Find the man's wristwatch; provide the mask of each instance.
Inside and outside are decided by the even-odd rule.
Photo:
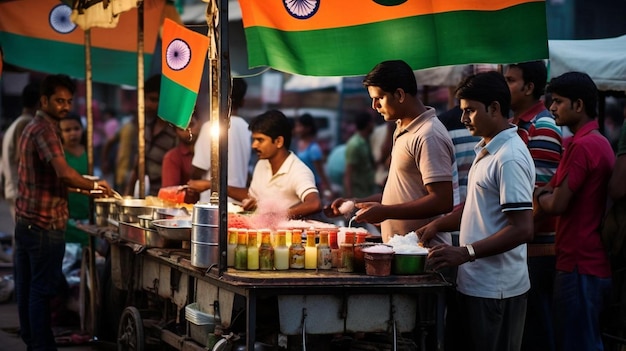
[[[474,249],[472,245],[470,244],[466,244],[465,247],[468,251],[469,257],[470,257],[469,261],[471,262],[475,261],[476,257]]]

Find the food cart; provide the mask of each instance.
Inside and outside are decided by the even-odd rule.
[[[426,334],[435,335],[437,350],[443,350],[444,302],[445,290],[449,285],[439,274],[372,276],[361,273],[340,273],[337,269],[325,270],[250,271],[229,268],[220,273],[217,264],[207,268],[199,268],[192,265],[191,252],[180,243],[166,243],[162,245],[153,239],[146,245],[119,233],[123,231],[114,226],[83,226],[84,230],[95,236],[102,237],[110,243],[111,280],[116,289],[127,292],[127,297],[119,322],[117,341],[119,350],[143,350],[146,344],[164,343],[180,350],[210,349],[219,350],[227,344],[254,349],[278,349],[279,338],[282,347],[289,349],[327,349],[328,344],[321,346],[314,336],[351,335],[375,335],[395,350],[404,342],[416,346],[405,349],[424,349]],[[194,314],[210,315],[213,320],[209,329],[196,325]],[[220,250],[221,257],[225,259],[226,251]],[[272,335],[273,344],[264,334]]]

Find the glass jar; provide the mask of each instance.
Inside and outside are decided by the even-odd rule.
[[[354,272],[354,243],[347,243],[345,242],[340,245],[341,253],[341,264],[338,268],[338,271],[347,273]]]

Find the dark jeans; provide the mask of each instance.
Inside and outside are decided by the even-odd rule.
[[[528,304],[522,346],[522,350],[527,351],[551,351],[555,350],[553,325],[552,318],[553,315],[552,310],[553,290],[555,274],[556,256],[536,256],[534,257],[528,257],[529,279],[530,277],[531,288],[528,294]]]
[[[464,323],[461,333],[461,338],[465,343],[464,350],[473,351],[516,351],[520,350],[527,304],[527,293],[518,296],[505,299],[494,299],[474,297],[458,293],[458,298],[460,314],[460,320]]]
[[[51,318],[50,301],[56,295],[60,283],[64,278],[62,274],[62,263],[65,250],[64,231],[52,231],[46,230],[18,219],[15,229],[15,239],[16,245],[14,257],[14,265],[18,313],[20,321],[20,333],[29,351],[42,351],[57,350],[51,326]]]
[[[573,272],[557,271],[554,286],[554,311],[556,347],[558,351],[600,351],[604,349],[600,329],[600,315],[610,295],[611,279],[581,274],[575,269]]]

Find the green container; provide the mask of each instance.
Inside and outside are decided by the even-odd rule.
[[[426,260],[427,254],[401,254],[395,253],[393,260],[393,273],[396,275],[408,275],[423,274]]]

